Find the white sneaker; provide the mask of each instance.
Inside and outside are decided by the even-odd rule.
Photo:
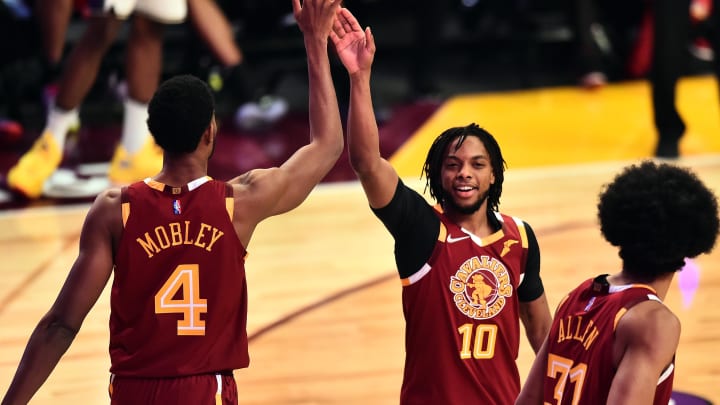
[[[273,96],[263,96],[257,103],[253,102],[249,102],[244,104],[239,107],[235,114],[234,119],[236,126],[248,130],[254,130],[268,127],[280,120],[288,111],[289,107],[287,101],[281,98]]]
[[[714,57],[714,52],[712,47],[706,39],[702,38],[698,38],[692,42],[689,47],[689,51],[693,56],[702,61],[709,62],[713,61]]]
[[[43,194],[45,197],[62,199],[66,198],[70,199],[75,198],[87,198],[95,196],[112,185],[106,176],[82,176],[79,167],[78,172],[65,168],[58,168],[45,182],[43,188]]]

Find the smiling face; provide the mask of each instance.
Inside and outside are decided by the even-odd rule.
[[[454,211],[460,214],[467,215],[473,214],[482,208],[487,199],[490,187],[495,181],[490,157],[482,141],[477,136],[467,136],[462,144],[457,148],[458,139],[454,140],[449,146],[442,164],[441,174],[442,186],[445,193],[444,209],[449,212]]]

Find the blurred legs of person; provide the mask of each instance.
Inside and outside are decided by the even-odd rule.
[[[41,42],[42,46],[42,54],[45,72],[43,80],[44,84],[43,95],[46,106],[49,106],[54,100],[57,90],[57,81],[60,75],[66,42],[66,35],[74,9],[74,0],[35,0],[34,7],[34,11],[40,31]]]
[[[678,144],[686,129],[685,124],[677,109],[676,102],[676,95],[677,83],[686,65],[686,55],[689,38],[690,22],[690,0],[653,0],[652,5],[654,22],[652,64],[650,76],[654,122],[658,138],[655,153],[655,157],[666,158],[677,158],[679,154]]]
[[[121,137],[112,159],[108,174],[110,181],[116,184],[125,184],[145,178],[159,171],[162,166],[162,151],[155,145],[147,127],[147,105],[159,84],[162,66],[162,45],[164,25],[136,13],[128,41],[126,61],[126,71],[128,90],[128,97],[124,102],[124,113]]]
[[[710,0],[654,0],[653,5],[654,28],[653,32],[654,38],[651,78],[652,100],[655,126],[657,133],[656,157],[673,159],[679,157],[679,143],[686,130],[686,125],[677,108],[677,84],[687,65],[688,59],[688,42],[692,39],[691,32],[700,32],[715,56],[720,50],[720,13],[717,6]],[[720,79],[720,60],[713,58],[713,72],[716,79]]]
[[[221,65],[221,69],[211,73],[208,82],[215,91],[227,93],[239,107],[235,114],[235,123],[243,129],[257,129],[272,124],[284,116],[288,109],[287,103],[284,99],[274,96],[264,94],[266,89],[262,89],[247,62],[241,48],[237,45],[233,31],[230,24],[215,0],[188,0],[189,17],[194,29],[204,42]]]
[[[608,37],[603,24],[599,21],[597,7],[594,0],[576,0],[572,3],[577,35],[577,43],[581,70],[580,85],[585,88],[592,89],[604,86],[607,82],[606,67],[604,61],[605,57],[604,55],[610,52],[610,46]]]
[[[718,27],[712,23],[708,24],[708,21],[715,8],[713,0],[691,0],[690,10],[691,24],[695,28],[699,28],[700,32],[694,37],[690,46],[690,51],[693,56],[700,60],[707,62],[713,61],[715,54],[711,41],[707,39],[708,33],[702,32],[704,27]]]
[[[79,106],[95,82],[103,57],[115,39],[124,21],[134,13],[127,45],[126,70],[128,81],[128,98],[125,103],[121,140],[113,156],[108,174],[110,181],[117,184],[125,184],[153,174],[161,169],[162,155],[150,136],[147,127],[147,103],[158,85],[162,61],[163,23],[178,23],[183,21],[187,13],[186,0],[116,0],[103,2],[102,9],[103,15],[90,17],[84,34],[69,55],[62,73],[54,105],[49,109],[45,129],[33,146],[8,173],[7,182],[9,187],[29,198],[38,198],[42,193],[46,181],[56,170],[62,161],[64,144],[70,126],[77,121]]]

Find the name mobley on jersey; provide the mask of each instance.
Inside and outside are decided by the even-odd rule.
[[[175,246],[188,245],[193,245],[197,247],[202,248],[210,252],[213,246],[225,233],[214,226],[201,222],[199,226],[188,221],[183,222],[174,222],[158,226],[151,232],[145,232],[144,239],[140,237],[136,238],[137,243],[141,246],[150,258],[161,251]]]

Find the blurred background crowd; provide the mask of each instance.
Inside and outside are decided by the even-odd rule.
[[[376,81],[381,103],[393,103],[428,97],[441,98],[453,93],[563,84],[573,84],[593,88],[613,81],[644,77],[649,70],[652,35],[648,30],[648,16],[652,1],[599,0],[391,0],[346,0],[345,4],[375,31],[379,45],[378,70],[392,78],[392,82]],[[207,79],[218,92],[219,115],[239,114],[237,125],[252,127],[275,120],[291,108],[301,108],[306,99],[283,87],[288,80],[302,80],[305,68],[300,34],[293,22],[289,0],[204,0],[196,6],[200,9],[214,4],[223,15],[200,24],[192,7],[184,23],[166,25],[164,34],[162,76],[191,73]],[[83,34],[87,18],[87,0],[73,0],[66,30],[51,31],[43,27],[49,19],[42,12],[53,7],[40,0],[3,0],[0,4],[0,108],[4,131],[43,127],[46,106],[51,99],[66,56]],[[80,111],[86,116],[113,117],[119,113],[117,103],[125,93],[124,49],[128,38],[128,28],[124,27],[103,59],[98,76]],[[687,50],[693,56],[683,72],[689,74],[711,70],[712,49],[700,26],[687,41]],[[230,46],[212,38],[228,27],[237,50],[225,50]],[[49,11],[61,19],[64,12]]]
[[[240,135],[268,134],[279,121],[296,111],[303,120],[307,101],[306,65],[302,37],[294,22],[290,0],[186,0],[187,13],[172,22],[172,10],[127,10],[127,16],[98,17],[97,4],[111,4],[115,1],[69,0],[0,0],[0,144],[7,153],[2,159],[8,188],[32,199],[52,194],[52,186],[65,186],[58,196],[93,195],[107,183],[89,187],[75,169],[69,180],[56,170],[81,154],[80,161],[112,160],[103,170],[114,184],[135,181],[159,170],[160,159],[152,148],[145,125],[146,104],[160,80],[186,72],[206,80],[215,91],[218,122]],[[576,86],[589,92],[614,82],[647,79],[650,84],[657,143],[654,156],[674,159],[686,125],[675,107],[675,87],[680,76],[720,72],[714,50],[720,42],[717,7],[707,0],[343,0],[361,22],[372,27],[378,46],[372,81],[378,124],[388,121],[399,104],[440,103],[453,95],[552,86]],[[334,59],[334,71],[341,110],[346,107],[348,90],[345,69]],[[96,147],[74,148],[72,134],[81,124],[93,134],[84,136]],[[114,128],[109,148],[99,144],[102,134],[94,126],[110,124],[121,127],[119,138]],[[251,158],[252,148],[243,155],[248,164],[264,164]],[[82,192],[68,191],[69,184],[82,185]]]

